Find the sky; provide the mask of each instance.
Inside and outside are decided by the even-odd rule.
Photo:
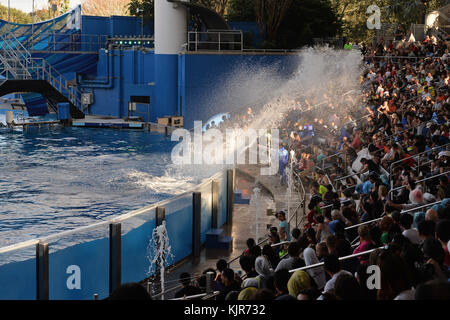
[[[27,13],[33,12],[32,11],[32,4],[33,0],[10,0],[10,4],[11,8],[15,8],[23,11]],[[35,8],[38,9],[43,8],[48,2],[48,0],[34,0],[35,4]],[[81,3],[82,0],[70,0],[71,9],[72,8]],[[8,6],[8,0],[0,0],[0,4],[6,6]]]

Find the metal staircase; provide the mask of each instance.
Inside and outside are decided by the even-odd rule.
[[[73,85],[58,71],[48,63],[45,59],[39,58],[33,58],[31,54],[22,44],[17,38],[10,34],[8,35],[0,35],[0,76],[3,76],[0,80],[0,86],[9,80],[42,80],[47,82],[56,90],[66,98],[74,111],[77,114],[77,118],[83,117],[85,107],[80,100],[81,94],[77,87]],[[49,101],[50,107],[55,108],[54,103]]]

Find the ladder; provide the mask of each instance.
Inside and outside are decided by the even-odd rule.
[[[0,84],[7,80],[45,80],[69,100],[69,102],[84,113],[86,107],[81,101],[82,92],[77,87],[71,83],[58,71],[43,58],[33,58],[31,54],[13,34],[7,35],[0,35],[0,76],[4,79],[0,80]]]

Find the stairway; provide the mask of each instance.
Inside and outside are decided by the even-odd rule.
[[[206,233],[206,243],[205,247],[208,249],[217,249],[221,250],[232,251],[233,245],[233,238],[228,236],[224,236],[223,234],[223,230],[221,229],[212,229]]]
[[[33,58],[28,50],[12,35],[0,35],[0,76],[3,78],[0,82],[0,96],[10,93],[14,93],[35,92],[40,93],[45,97],[52,108],[56,108],[58,103],[65,102],[69,103],[71,116],[76,119],[80,119],[84,118],[84,106],[81,101],[81,92],[74,86],[44,59],[40,58]]]

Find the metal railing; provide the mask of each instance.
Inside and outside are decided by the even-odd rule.
[[[345,230],[350,230],[356,228],[360,228],[358,227],[366,225],[376,222],[380,221],[384,218],[382,216],[381,218],[373,219],[373,220],[358,224],[350,226],[345,228]]]
[[[422,206],[417,207],[406,210],[401,211],[401,213],[409,213],[414,212],[418,210],[420,210],[431,207],[435,205],[441,204],[444,201],[442,200],[437,202],[427,204]]]
[[[342,261],[350,259],[355,258],[369,254],[375,251],[380,249],[384,249],[386,247],[381,247],[373,249],[367,251],[342,257],[339,258],[340,261]],[[324,266],[324,262],[320,262],[322,263],[319,263],[303,267],[291,270],[288,271],[291,273],[293,273],[297,271],[303,270],[307,270]]]
[[[74,86],[57,70],[53,67],[43,58],[33,58],[31,54],[22,44],[19,40],[12,35],[8,37],[0,36],[0,60],[4,66],[5,78],[7,79],[22,80],[45,80],[49,83],[62,94],[67,97],[68,100],[80,110],[84,111],[83,105],[79,97],[81,97],[81,93],[76,86]],[[9,62],[14,63],[12,67]]]
[[[295,216],[295,225],[297,229],[302,222],[305,217],[306,213],[306,191],[302,180],[298,173],[293,170],[293,174],[296,179],[295,179],[299,184],[298,193],[300,201],[300,203],[295,210],[295,214],[289,218],[288,224],[289,226],[293,219]],[[303,208],[303,215],[299,222],[298,220],[298,213],[300,208]]]
[[[450,175],[450,171],[447,171],[447,172],[435,175],[431,177],[426,178],[415,182],[415,184],[423,183],[427,181],[432,180],[441,176],[448,175],[446,176]],[[406,187],[409,187],[406,185],[402,185],[402,186],[395,188],[391,189],[388,194],[388,198],[392,200],[391,196],[393,192],[400,190]]]
[[[243,36],[242,31],[231,31],[221,30],[219,31],[212,31],[202,32],[192,31],[188,33],[187,51],[219,51],[243,51]]]
[[[450,142],[446,144],[441,146],[438,146],[420,153],[413,155],[410,157],[399,160],[390,164],[389,169],[389,176],[391,176],[392,172],[392,170],[394,166],[409,160],[412,159],[414,160],[415,158],[419,157],[417,166],[420,168],[420,156],[424,155],[425,154],[432,153],[433,151],[445,148],[447,148],[450,146]]]
[[[98,35],[75,33],[71,34],[65,33],[43,33],[36,36],[28,38],[22,45],[30,51],[53,51],[86,52],[97,52],[99,49],[106,48],[106,45],[108,37],[107,35]]]
[[[218,291],[216,291],[212,293],[204,293],[191,296],[183,297],[182,298],[168,299],[171,301],[178,301],[189,300],[193,300],[195,299],[207,297],[209,295],[217,296],[220,292]]]

